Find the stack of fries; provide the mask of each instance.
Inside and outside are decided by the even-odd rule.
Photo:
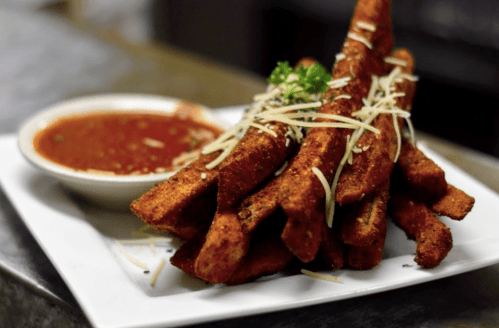
[[[267,120],[264,127],[254,121],[241,138],[229,138],[207,152],[167,181],[156,186],[131,204],[131,210],[147,224],[159,231],[167,231],[185,241],[171,259],[171,263],[190,275],[211,283],[240,284],[281,270],[290,262],[296,260],[305,263],[319,262],[333,268],[371,269],[381,261],[386,234],[387,215],[417,243],[416,263],[428,269],[437,266],[452,248],[451,232],[436,216],[441,215],[460,221],[472,209],[474,199],[445,181],[445,174],[438,166],[415,147],[413,139],[400,136],[404,120],[408,118],[416,87],[413,55],[406,49],[394,50],[389,0],[358,0],[345,42],[334,66],[329,88],[325,93],[313,125],[303,138],[289,139],[290,125],[283,119]],[[321,122],[336,122],[333,117],[356,119],[363,124],[356,128],[324,127]],[[299,63],[306,66],[313,63],[307,60]]]

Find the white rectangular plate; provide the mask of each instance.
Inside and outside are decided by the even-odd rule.
[[[72,197],[54,180],[43,175],[24,160],[19,152],[16,136],[2,136],[0,140],[0,183],[24,222],[63,278],[93,325],[97,327],[144,327],[177,326],[287,309],[351,298],[421,283],[477,269],[499,262],[499,222],[496,218],[499,208],[499,196],[492,191],[433,153],[426,151],[446,172],[447,180],[477,198],[475,207],[462,223],[441,218],[453,230],[454,248],[440,266],[431,270],[420,269],[413,260],[415,243],[407,240],[402,232],[390,225],[383,260],[375,269],[367,271],[340,270],[330,274],[341,278],[341,284],[314,279],[303,275],[276,275],[261,281],[233,287],[210,286],[188,277],[168,262],[173,245],[160,245],[157,250],[128,248],[130,254],[144,261],[152,272],[163,256],[167,262],[154,287],[149,286],[151,275],[127,261],[117,249],[115,239],[131,238],[129,233],[143,224],[130,214],[106,211],[86,205]],[[242,113],[240,109],[220,111],[225,121],[236,122]]]

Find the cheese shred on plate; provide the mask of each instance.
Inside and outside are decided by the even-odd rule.
[[[304,269],[301,269],[301,273],[308,276],[319,279],[334,282],[339,283],[343,282],[341,280],[341,278],[329,275],[319,273]]]
[[[127,252],[126,251],[123,246],[120,242],[116,240],[116,245],[125,258],[133,264],[143,269],[147,269],[147,265],[139,260],[135,258]]]
[[[115,240],[116,246],[127,260],[133,264],[145,270],[145,273],[148,273],[148,265],[136,258],[126,251],[123,245],[130,245],[137,246],[134,253],[138,253],[144,246],[148,246],[152,254],[158,254],[157,243],[163,244],[172,242],[174,238],[161,236],[157,233],[150,233],[146,231],[152,227],[145,225],[140,228],[131,232],[132,236],[141,237],[137,239],[119,239]],[[158,276],[164,267],[166,262],[164,257],[160,261],[155,269],[149,281],[149,285],[153,287],[155,286]]]
[[[153,287],[154,287],[159,276],[159,275],[164,267],[166,262],[165,259],[166,258],[161,258],[160,262],[159,263],[155,269],[153,273],[149,282],[149,285]]]

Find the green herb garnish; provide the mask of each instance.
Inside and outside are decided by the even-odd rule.
[[[283,93],[284,100],[294,103],[303,102],[311,102],[316,100],[311,99],[310,95],[324,93],[328,88],[327,84],[331,79],[331,75],[321,64],[315,64],[308,67],[302,66],[302,65],[294,69],[290,66],[288,62],[278,62],[277,67],[273,70],[268,79],[268,83],[278,86],[282,85],[286,87],[286,91]]]

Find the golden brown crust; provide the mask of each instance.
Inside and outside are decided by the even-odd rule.
[[[400,190],[396,192],[392,193],[389,206],[391,216],[394,221],[406,234],[408,238],[416,241],[417,245],[415,261],[424,268],[432,268],[438,265],[447,255],[452,248],[453,244],[450,229],[441,222],[425,204],[414,199]]]
[[[292,260],[293,256],[291,252],[283,245],[279,238],[272,238],[274,239],[265,240],[255,244],[241,264],[236,270],[229,280],[225,281],[226,285],[236,285],[251,281],[263,276],[273,274],[280,271]]]
[[[182,210],[177,217],[178,219],[173,224],[167,225],[166,224],[162,225],[153,226],[157,231],[168,232],[182,240],[189,240],[195,238],[204,237],[209,228],[216,210],[216,189],[214,189],[194,198],[191,203],[191,205]]]
[[[386,237],[386,236],[379,236],[371,245],[367,246],[350,246],[347,251],[346,262],[349,267],[356,270],[366,270],[371,269],[381,262],[382,258],[382,253]]]
[[[131,211],[144,222],[154,228],[161,231],[169,231],[175,227],[182,221],[183,213],[190,207],[196,207],[198,201],[202,202],[204,196],[216,191],[219,176],[217,168],[209,170],[204,166],[215,159],[221,152],[217,152],[199,158],[195,161],[166,181],[156,185],[138,199],[132,202],[130,206]],[[202,176],[203,172],[206,176],[203,180]]]
[[[335,270],[341,269],[343,267],[345,259],[346,245],[342,241],[339,235],[339,231],[336,227],[330,228],[327,225],[325,220],[322,225],[322,239],[321,243],[317,257],[323,262],[331,267]]]
[[[472,209],[474,205],[475,201],[474,197],[470,196],[463,191],[453,186],[454,185],[447,184],[447,188],[445,194],[439,199],[435,202],[430,204],[430,209],[439,215],[446,216],[454,220],[462,220]]]
[[[357,144],[360,149],[367,148],[367,150],[353,156],[353,164],[345,166],[340,177],[336,191],[336,201],[340,204],[349,204],[360,200],[366,195],[371,193],[385,181],[393,170],[395,158],[397,153],[398,136],[394,126],[394,121],[391,115],[386,114],[382,114],[373,120],[372,126],[378,129],[380,133],[367,132],[362,135]],[[403,78],[403,82],[395,84],[396,92],[403,92],[406,96],[397,98],[397,107],[409,111],[414,97],[416,83]],[[406,65],[397,65],[403,73],[412,75],[414,70],[414,61],[411,53],[405,49],[398,49],[390,56],[404,61]],[[389,74],[395,65],[386,64],[384,74]],[[399,132],[403,125],[403,119],[398,117],[397,121]]]
[[[314,209],[310,209],[310,214],[307,213],[309,220],[298,220],[288,217],[287,222],[281,234],[281,238],[285,246],[300,260],[305,263],[312,261],[317,253],[321,242],[321,233],[323,225],[325,221],[324,204],[319,202]]]
[[[217,201],[219,210],[223,210],[232,207],[237,206],[246,195],[275,172],[282,166],[286,159],[293,151],[295,147],[295,140],[285,136],[288,130],[288,124],[272,121],[266,123],[269,129],[273,130],[277,136],[274,136],[255,127],[250,127],[243,138],[229,155],[225,158],[220,167],[220,171],[218,195]],[[295,67],[302,66],[307,67],[317,63],[313,58],[304,57],[299,60]]]
[[[290,249],[304,262],[310,261],[314,256],[306,246],[297,245],[296,241],[285,239],[294,237],[300,233],[291,231],[295,229],[316,233],[311,239],[320,239],[320,229],[315,228],[316,224],[312,217],[312,211],[324,197],[324,188],[315,174],[311,171],[312,167],[317,167],[329,181],[337,168],[345,150],[345,139],[348,132],[344,129],[324,128],[313,128],[306,137],[298,153],[289,164],[289,169],[282,173],[283,177],[281,181],[279,203],[288,217],[288,223],[282,236],[285,245],[295,245]],[[362,37],[373,46],[373,50],[369,49],[364,43],[348,37],[342,49],[345,59],[336,62],[333,72],[333,80],[348,77],[353,77],[345,87],[334,89],[329,89],[325,95],[326,103],[319,109],[319,113],[327,113],[347,116],[362,107],[362,98],[366,96],[370,85],[370,78],[372,74],[380,75],[383,71],[383,57],[390,53],[393,45],[393,38],[391,32],[390,7],[390,1],[380,0],[381,1],[361,0],[357,3],[352,19],[349,32]],[[376,25],[376,31],[359,30],[356,24],[360,21]],[[342,98],[330,101],[334,97],[344,94],[351,95],[350,99]]]
[[[415,195],[422,200],[437,199],[445,195],[447,188],[447,184],[444,171],[421,151],[410,142],[408,140],[404,139],[402,144],[401,153],[397,163],[397,169],[404,181]]]
[[[250,127],[246,134],[231,153],[225,159],[220,166],[219,172],[220,172],[218,187],[218,206],[219,210],[223,210],[235,206],[252,190],[281,167],[286,159],[294,149],[294,142],[291,138],[286,144],[286,139],[287,125],[279,122],[269,122],[270,127],[277,134],[277,138],[257,128]]]
[[[180,269],[187,274],[195,278],[199,278],[196,274],[194,268],[195,261],[198,256],[200,251],[203,244],[204,239],[203,238],[199,239],[192,239],[182,244],[178,250],[174,254],[170,259],[170,263]]]
[[[350,205],[350,211],[346,214],[341,227],[341,238],[344,243],[356,246],[367,246],[371,245],[381,237],[379,236],[386,235],[386,213],[389,196],[390,179],[386,179],[384,183],[373,193],[366,196],[360,202]]]
[[[222,212],[217,212],[201,249],[195,263],[195,269],[196,275],[202,279],[212,283],[222,283],[229,279],[240,264],[249,249],[250,235],[246,234],[242,231],[241,225],[236,213],[229,210]]]
[[[238,216],[241,222],[241,225],[244,231],[249,232],[253,231],[263,219],[267,218],[273,213],[274,213],[278,206],[278,185],[279,177],[268,182],[262,189],[246,198],[241,204],[238,210]]]

